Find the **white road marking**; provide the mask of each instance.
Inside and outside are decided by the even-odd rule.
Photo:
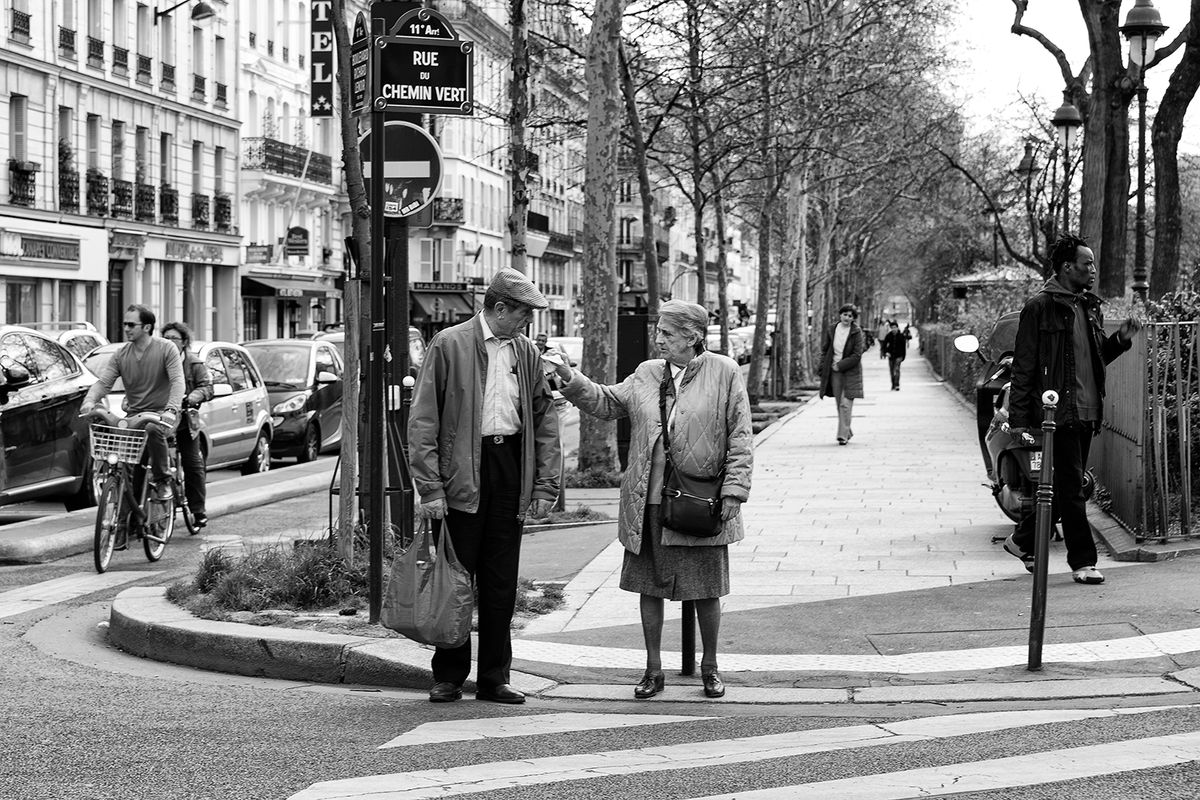
[[[380,749],[459,741],[478,740],[640,726],[713,719],[714,717],[661,715],[575,713],[544,714],[486,719],[470,719],[425,723],[381,746]]]
[[[1129,714],[1155,713],[1186,705],[1121,709],[1067,709],[994,712],[920,718],[889,723],[791,732],[782,734],[563,756],[557,756],[319,782],[292,796],[288,800],[350,800],[357,797],[372,800],[417,800],[623,775],[766,761],[815,753],[937,739],[1085,719],[1108,719]]]
[[[101,574],[81,573],[26,586],[0,593],[0,618],[6,618],[137,580],[146,577],[147,573],[115,571]]]
[[[720,654],[722,672],[785,671],[851,672],[875,672],[901,674],[986,670],[1027,664],[1028,651],[1026,646],[998,647],[911,653],[890,655],[862,654]],[[1091,663],[1170,656],[1200,651],[1200,628],[1182,630],[1087,642],[1048,644],[1043,649],[1043,663]],[[519,659],[579,667],[636,669],[644,665],[645,653],[642,649],[602,647],[518,639],[513,642],[514,656]],[[681,659],[679,652],[663,652],[664,661],[675,662]]]
[[[1038,786],[1111,774],[1200,761],[1200,731],[1028,754],[1019,756],[798,785],[707,796],[692,800],[796,800],[800,798],[820,798],[824,800],[903,800],[1027,786]]]

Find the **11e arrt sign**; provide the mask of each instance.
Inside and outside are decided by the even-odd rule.
[[[379,75],[376,96],[385,102],[388,109],[424,113],[455,115],[469,115],[473,113],[472,68],[472,42],[460,40],[442,40],[386,36],[379,39],[382,45],[378,52]]]

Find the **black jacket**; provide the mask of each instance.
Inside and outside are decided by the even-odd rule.
[[[1122,340],[1118,333],[1105,337],[1100,298],[1089,292],[1073,295],[1051,278],[1042,290],[1027,302],[1020,315],[1016,337],[1009,402],[1009,422],[1014,427],[1026,428],[1039,426],[1043,418],[1041,395],[1050,388],[1060,394],[1055,419],[1061,424],[1077,423],[1075,353],[1072,339],[1075,309],[1080,308],[1087,313],[1091,355],[1102,415],[1105,390],[1105,366],[1131,347],[1132,342]]]
[[[906,356],[906,351],[908,343],[908,339],[898,330],[891,330],[884,338],[881,346],[882,352],[890,358],[896,358],[903,360]]]

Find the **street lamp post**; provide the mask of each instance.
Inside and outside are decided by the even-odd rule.
[[[1137,299],[1146,302],[1148,287],[1145,245],[1146,234],[1145,203],[1146,186],[1145,169],[1145,139],[1147,90],[1144,78],[1146,64],[1154,58],[1157,40],[1167,29],[1151,0],[1136,0],[1134,7],[1130,9],[1124,24],[1118,29],[1128,40],[1130,61],[1137,66],[1138,109],[1139,113],[1137,199],[1135,237],[1135,258],[1132,287]]]
[[[1052,123],[1058,134],[1058,140],[1063,152],[1063,178],[1062,195],[1063,217],[1063,233],[1069,233],[1071,229],[1069,211],[1070,185],[1070,151],[1077,129],[1082,123],[1082,119],[1078,110],[1070,101],[1068,92],[1064,91],[1063,103],[1056,111],[1052,119]]]
[[[204,0],[199,0],[191,10],[190,15],[191,20],[197,22],[209,19],[215,15],[215,10]],[[175,10],[184,5],[195,1],[193,0],[183,0],[166,9],[161,11],[155,9],[154,16],[154,24],[157,25],[160,17],[168,16]]]

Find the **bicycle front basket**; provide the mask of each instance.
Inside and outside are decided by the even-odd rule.
[[[121,428],[93,423],[90,427],[92,458],[99,460],[107,460],[110,454],[115,455],[117,461],[135,464],[140,462],[148,435],[145,430]]]

